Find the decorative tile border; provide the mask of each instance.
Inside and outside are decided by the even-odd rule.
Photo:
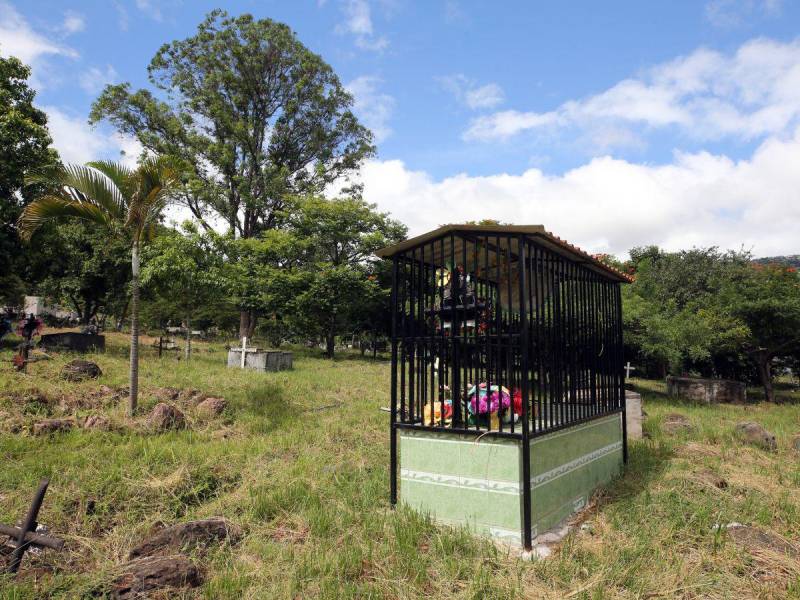
[[[567,463],[562,464],[555,468],[537,475],[531,479],[531,484],[532,488],[540,487],[560,477],[578,469],[586,465],[607,455],[622,449],[622,442],[618,441],[581,456]]]
[[[402,468],[400,472],[400,481],[405,481],[474,490],[518,496],[521,492],[521,487],[519,483],[478,478],[473,478],[456,475],[449,475],[419,471]]]

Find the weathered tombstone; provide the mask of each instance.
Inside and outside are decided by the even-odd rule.
[[[692,377],[679,377],[667,376],[667,392],[670,396],[683,398],[706,404],[727,403],[746,403],[746,387],[744,383],[731,380],[696,378]]]
[[[626,431],[629,439],[642,439],[642,423],[643,419],[642,398],[640,394],[632,391],[625,390],[626,412]]]
[[[41,336],[39,346],[50,349],[62,349],[76,352],[103,351],[105,348],[105,338],[103,335],[73,332],[64,332],[66,333],[46,334]]]
[[[241,347],[237,348],[229,348],[227,366],[232,367],[246,368],[254,370],[273,372],[292,368],[292,353],[272,350],[262,350],[255,347],[247,347],[247,338],[243,338]]]
[[[282,366],[282,362],[281,353],[278,351],[268,351],[264,354],[266,355],[265,362],[265,367],[267,371],[277,371],[281,370]]]

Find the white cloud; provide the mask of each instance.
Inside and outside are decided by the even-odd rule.
[[[73,11],[67,11],[63,22],[60,28],[67,36],[85,30],[85,20],[83,16]]]
[[[336,28],[336,32],[342,34],[350,34],[354,36],[354,41],[357,47],[367,50],[382,51],[388,46],[388,39],[384,36],[377,36],[374,31],[370,5],[367,0],[343,0],[341,7],[345,18]]]
[[[108,84],[115,83],[117,79],[117,73],[111,65],[107,65],[105,70],[95,67],[89,69],[80,75],[79,82],[81,88],[91,95],[96,95]]]
[[[782,7],[783,0],[709,0],[705,5],[705,14],[708,21],[717,27],[730,28],[740,26],[755,17],[774,17],[780,15]]]
[[[468,106],[473,109],[486,108],[491,108],[502,103],[504,99],[503,89],[497,84],[491,83],[466,91],[465,100]]]
[[[471,109],[475,110],[479,109],[492,108],[500,104],[504,101],[504,93],[502,88],[497,84],[492,82],[484,85],[479,85],[473,80],[462,74],[457,74],[437,78],[442,87],[453,94],[457,99]]]
[[[42,77],[49,70],[45,59],[50,56],[62,56],[70,58],[77,58],[78,54],[74,49],[59,43],[47,36],[42,35],[34,31],[22,15],[17,12],[13,6],[5,2],[0,1],[0,55],[7,56],[14,56],[32,67],[33,75],[32,81],[35,88],[43,88]]]
[[[373,76],[360,76],[346,85],[347,90],[354,96],[354,112],[373,133],[375,137],[375,141],[379,143],[385,140],[392,132],[389,122],[394,108],[395,102],[393,97],[379,91],[379,85],[383,82],[380,78]]]
[[[493,139],[505,139],[525,130],[556,124],[559,118],[557,113],[553,112],[546,113],[524,112],[513,110],[507,110],[480,117],[473,120],[469,128],[464,135],[465,140],[478,140],[487,141]]]
[[[92,128],[87,124],[86,119],[72,116],[67,114],[57,107],[47,106],[42,108],[47,113],[49,130],[53,139],[53,145],[58,151],[63,162],[84,163],[94,160],[103,159],[119,160],[130,165],[135,165],[142,148],[140,144],[134,139]]]
[[[461,174],[437,181],[424,171],[410,171],[400,160],[372,161],[362,170],[365,198],[408,225],[413,236],[442,224],[489,218],[520,224],[544,224],[549,230],[592,252],[609,252],[621,255],[633,246],[655,243],[669,249],[714,245],[737,249],[743,246],[762,256],[800,252],[797,229],[800,215],[800,128],[788,139],[771,138],[763,142],[748,160],[736,162],[727,157],[707,153],[677,154],[670,165],[641,165],[603,156],[561,175],[549,175],[534,167],[518,175],[502,174],[480,177]]]
[[[800,120],[800,41],[785,43],[764,39],[756,39],[743,44],[732,56],[706,49],[699,49],[689,55],[653,67],[638,77],[624,80],[601,93],[578,100],[571,100],[548,112],[504,111],[474,119],[462,137],[468,140],[502,140],[522,132],[546,127],[590,129],[601,127],[617,129],[646,127],[650,129],[672,127],[695,139],[712,140],[728,137],[750,140],[791,130]]]
[[[159,6],[159,3],[152,0],[136,0],[136,7],[152,19],[158,22],[163,21],[163,15]],[[127,16],[126,21],[127,23]]]
[[[118,26],[121,31],[127,31],[129,26],[129,17],[128,12],[124,5],[119,2],[115,0],[114,5],[117,12],[117,20]]]

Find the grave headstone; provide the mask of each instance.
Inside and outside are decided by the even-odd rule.
[[[671,396],[684,398],[707,404],[726,403],[746,403],[746,387],[744,383],[732,380],[714,379],[707,379],[691,377],[681,377],[667,376],[667,393]]]
[[[241,347],[235,348],[230,348],[228,354],[227,366],[232,367],[245,368],[254,370],[271,372],[292,369],[292,353],[272,350],[262,350],[255,347],[247,347],[247,338],[242,338],[242,343]]]
[[[72,332],[64,332],[66,333],[46,334],[42,335],[40,339],[39,346],[44,348],[53,349],[62,349],[77,352],[104,351],[105,347],[105,336],[96,334]]]

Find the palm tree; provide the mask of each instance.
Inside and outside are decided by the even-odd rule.
[[[138,392],[138,321],[140,254],[141,245],[153,237],[162,211],[179,183],[178,175],[171,161],[162,157],[144,159],[136,169],[131,169],[122,164],[108,161],[100,161],[79,165],[60,166],[29,178],[29,183],[41,184],[48,190],[26,206],[18,221],[21,238],[29,240],[35,230],[48,221],[66,218],[80,218],[106,228],[114,235],[125,237],[131,244],[132,283],[131,288],[131,332],[129,401],[128,412],[131,416],[136,412]]]

